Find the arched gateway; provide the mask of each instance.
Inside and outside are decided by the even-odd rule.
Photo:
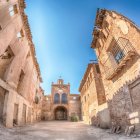
[[[54,114],[55,120],[67,120],[67,114],[68,112],[66,108],[62,106],[60,106],[56,107],[56,109],[54,110]]]

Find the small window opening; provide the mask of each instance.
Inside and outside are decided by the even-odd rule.
[[[17,38],[21,38],[24,37],[24,34],[22,29],[21,31],[17,33]]]
[[[10,59],[14,56],[13,52],[10,47],[9,45],[8,47],[4,53],[0,56],[1,59]]]
[[[2,26],[0,24],[0,32],[2,30]]]
[[[96,69],[96,72],[99,73],[100,73],[100,70],[99,65],[95,65]]]
[[[9,12],[10,16],[12,16],[18,13],[17,5],[14,5],[9,7]]]

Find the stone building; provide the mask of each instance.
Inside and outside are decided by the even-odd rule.
[[[108,107],[110,111],[111,122],[117,126],[121,126],[122,130],[125,130],[127,126],[135,126],[135,132],[140,132],[140,92],[139,94],[140,88],[140,56],[139,58],[140,52],[140,29],[130,20],[126,17],[114,11],[110,11],[102,9],[97,11],[97,12],[93,34],[94,39],[91,47],[95,49],[97,56],[101,72],[103,82],[105,90],[106,100],[107,98]]]
[[[78,116],[80,119],[81,113],[81,108],[80,95],[76,94],[70,94],[70,84],[64,84],[63,79],[58,79],[57,83],[52,83],[51,91],[51,95],[48,95],[44,97],[43,106],[43,119],[46,120],[68,120],[73,116]]]
[[[109,110],[108,112],[106,101],[104,88],[101,76],[100,71],[99,65],[96,63],[90,63],[87,68],[80,85],[79,90],[79,91],[81,95],[81,102],[82,118],[85,123],[90,124],[91,124],[106,128],[110,126],[108,125],[110,121],[109,116]]]
[[[41,109],[42,105],[41,101],[43,97],[43,92],[40,86],[40,82],[42,81],[38,64],[36,59],[34,45],[32,41],[32,37],[27,17],[23,9],[26,7],[24,0],[1,0],[0,3],[0,119],[7,127],[11,127],[14,125],[21,125],[32,122],[40,120],[41,116]]]

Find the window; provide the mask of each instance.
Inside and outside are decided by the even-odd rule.
[[[17,88],[17,92],[20,94],[25,97],[25,96],[22,91],[23,90],[23,86],[24,82],[23,83],[25,75],[25,74],[23,70],[22,69],[19,77],[19,80]],[[37,92],[36,90],[36,94],[37,96]]]
[[[1,59],[11,59],[14,55],[13,51],[11,49],[9,45],[8,47],[4,53],[0,56]]]
[[[96,68],[96,72],[99,73],[100,73],[100,70],[99,65],[96,64],[95,66]]]
[[[24,34],[22,29],[21,31],[17,33],[17,38],[21,38],[24,37]]]
[[[64,93],[62,95],[62,104],[67,104],[67,95],[68,94]]]
[[[59,104],[60,102],[60,96],[57,92],[54,96],[54,104]]]
[[[73,100],[76,100],[77,98],[78,97],[73,97]]]
[[[1,77],[4,81],[5,79],[5,74],[7,73],[7,69],[8,70],[11,63],[14,57],[14,54],[10,46],[8,46],[4,53],[0,55],[0,79]]]
[[[27,58],[31,56],[30,50],[27,55]]]
[[[23,81],[25,74],[23,70],[22,69],[20,75],[19,79],[19,83]],[[37,91],[36,90],[36,92],[37,92]]]
[[[124,51],[119,50],[118,51],[115,56],[114,56],[117,63],[120,63],[121,59],[125,56],[123,52]]]
[[[0,24],[0,32],[2,30],[2,26]]]
[[[114,37],[112,40],[112,42],[111,42],[107,51],[108,55],[108,57],[105,61],[104,65],[104,69],[106,77],[106,79],[110,80],[111,79],[118,74],[119,71],[122,70],[125,65],[126,65],[127,61],[128,61],[132,58],[133,60],[133,57],[136,53],[135,49],[129,40],[125,38],[120,37],[120,39],[119,37],[117,41]]]
[[[86,101],[86,95],[85,97],[85,103]]]
[[[18,13],[17,6],[18,5],[14,5],[9,7],[9,12],[10,16],[12,16]]]
[[[114,58],[117,63],[119,64],[121,60],[122,60],[125,55],[125,50],[127,49],[128,41],[128,40],[123,38],[119,38],[117,42],[114,38],[113,42],[113,46],[110,51]]]

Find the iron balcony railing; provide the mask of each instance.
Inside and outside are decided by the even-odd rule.
[[[109,45],[111,45],[108,50],[107,53],[108,56],[105,62],[104,63],[104,70],[106,78],[106,79],[110,80],[111,79],[125,66],[127,61],[132,58],[133,55],[135,55],[135,50],[134,48],[128,39],[123,38],[119,38],[117,42],[115,39],[113,39],[111,44]]]

